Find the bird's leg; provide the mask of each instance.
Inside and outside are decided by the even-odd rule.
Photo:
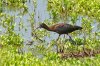
[[[58,41],[60,36],[60,33],[59,35],[56,41]]]
[[[59,45],[58,43],[59,47],[59,51],[60,53],[64,53],[64,45],[62,45],[62,41],[61,40]]]
[[[67,34],[71,40],[72,40],[71,36]]]
[[[70,35],[66,34],[70,37],[69,38],[73,44],[76,44],[76,42],[72,39]]]
[[[57,49],[57,53],[59,53],[58,48],[58,44],[56,44]],[[60,34],[59,35],[56,41],[58,41],[59,40]]]
[[[86,34],[84,32],[84,38],[83,49],[84,53],[85,52],[85,48],[86,38]]]
[[[73,41],[73,40],[70,35],[66,34],[68,35],[70,40]]]
[[[75,44],[75,42],[71,37],[71,36],[67,34],[68,35],[70,40],[72,43],[73,44]],[[72,50],[75,50],[73,48],[73,47],[72,45]],[[72,55],[73,53],[71,50]]]
[[[60,48],[60,52],[63,53],[64,53],[64,47],[65,46],[61,45],[63,47]]]

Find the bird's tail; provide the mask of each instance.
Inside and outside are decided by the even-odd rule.
[[[81,30],[83,28],[79,26],[74,26],[74,29],[77,30]]]

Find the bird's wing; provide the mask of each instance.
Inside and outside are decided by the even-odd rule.
[[[64,24],[62,23],[58,24],[56,24],[52,26],[50,26],[51,29],[56,30],[58,28],[60,28],[64,26]]]
[[[69,24],[60,24],[56,26],[55,27],[55,31],[59,33],[68,33],[72,31],[73,30],[73,26]]]
[[[68,24],[60,24],[56,26],[55,25],[55,30],[57,28],[62,29],[60,28],[65,29],[72,29],[74,27],[72,25]]]

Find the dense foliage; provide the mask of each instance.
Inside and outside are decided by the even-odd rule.
[[[100,56],[99,54],[93,57],[75,58],[71,58],[63,59],[61,58],[61,54],[56,54],[55,49],[52,48],[58,43],[59,48],[61,46],[59,45],[64,45],[65,49],[65,52],[69,52],[79,51],[83,51],[82,48],[82,44],[84,44],[86,49],[87,48],[93,50],[99,49],[100,47],[100,26],[100,1],[98,0],[48,0],[47,9],[52,18],[50,19],[53,21],[49,22],[49,19],[44,21],[46,24],[51,25],[57,23],[61,21],[66,22],[73,24],[81,23],[81,25],[83,28],[82,32],[80,32],[78,31],[71,34],[73,38],[74,41],[79,45],[78,48],[71,43],[70,41],[63,37],[57,42],[56,41],[55,39],[50,40],[49,43],[45,41],[46,38],[44,37],[50,37],[50,32],[49,32],[45,30],[38,30],[34,31],[36,23],[35,18],[36,20],[36,10],[35,10],[38,6],[38,0],[28,0],[32,2],[33,2],[34,9],[32,13],[28,12],[30,11],[27,4],[25,4],[29,1],[25,0],[0,0],[0,66],[9,66],[13,65],[28,66],[92,66],[90,65],[98,66],[100,65],[99,60],[100,62]],[[25,43],[24,39],[20,33],[16,32],[16,29],[15,29],[18,25],[19,31],[22,30],[20,29],[27,31],[27,30],[31,30],[31,33],[34,46],[32,46],[31,51],[33,51],[34,52],[27,51],[29,52],[24,52],[23,47],[24,49],[24,43]],[[26,28],[23,23],[24,23],[24,21],[22,17],[23,17],[27,14],[28,14],[30,18],[26,20],[30,23],[31,26],[30,27],[31,29]],[[8,14],[8,11],[6,14],[5,11],[6,8],[10,9],[16,12],[16,11],[20,11],[17,16],[13,15],[10,15],[13,13]],[[42,42],[37,39],[34,35],[34,34],[38,34],[36,35],[40,37],[39,38],[43,40]],[[20,19],[19,22],[19,24],[17,25],[16,26],[17,22],[15,19]],[[38,56],[39,55],[41,56]]]
[[[18,65],[23,66],[32,66],[30,65],[35,66],[67,66],[65,65],[70,66],[88,66],[92,65],[96,66],[100,65],[99,60],[100,62],[100,55],[97,55],[94,57],[78,58],[72,58],[62,59],[58,57],[55,53],[50,53],[46,55],[43,59],[40,59],[35,57],[30,53],[18,54],[17,52],[19,51],[12,46],[5,46],[7,47],[2,47],[4,48],[0,49],[1,54],[0,52],[0,65],[3,66],[9,66],[13,65],[16,66],[14,65],[20,66]]]
[[[77,22],[76,21],[79,16],[90,18],[88,19],[95,20],[93,19],[100,21],[100,1],[98,0],[49,0],[48,3],[48,10],[50,10],[50,12],[53,16],[53,20],[54,19],[59,21],[60,19],[64,20],[68,20],[69,18],[70,17],[73,22]]]

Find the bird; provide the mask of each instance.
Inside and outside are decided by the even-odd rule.
[[[70,37],[68,38],[71,38],[68,34],[76,30],[81,30],[83,28],[79,26],[78,26],[65,23],[61,23],[53,25],[48,27],[45,23],[41,23],[43,24],[40,24],[38,28],[43,28],[49,31],[55,32],[59,34],[59,36],[57,40],[59,39],[60,35],[65,34],[66,34]]]
[[[64,34],[68,35],[71,40],[72,40],[71,36],[69,36],[69,32],[70,33],[74,31],[83,29],[81,26],[73,25],[66,23],[58,23],[51,26],[46,25],[45,23],[42,23],[39,25],[40,26],[36,28],[43,28],[49,31],[55,32],[59,34],[58,39],[57,37],[57,42],[59,38],[62,34]]]

